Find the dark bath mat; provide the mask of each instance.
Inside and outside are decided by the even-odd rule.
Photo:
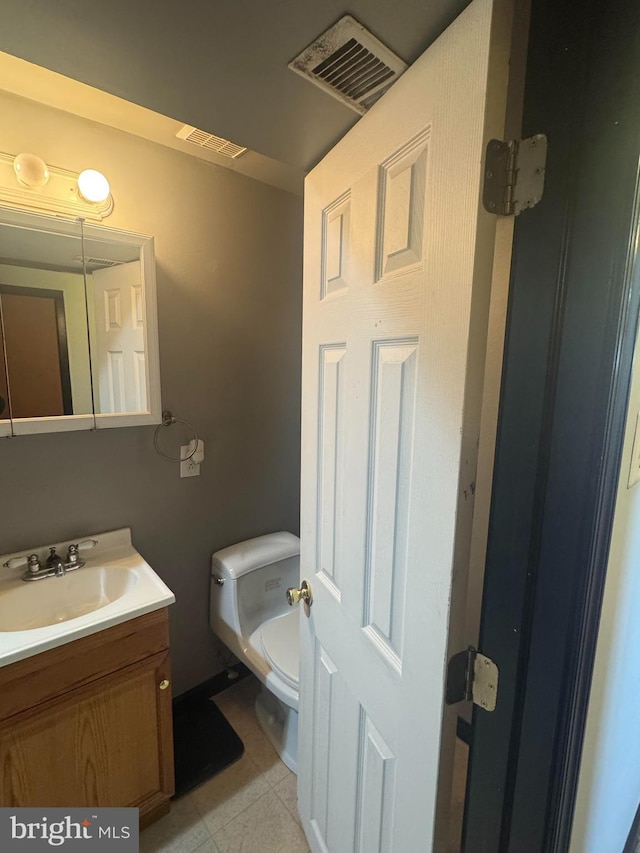
[[[182,795],[221,771],[241,757],[244,751],[243,743],[216,705],[205,695],[179,697],[174,703],[173,708],[174,757],[176,797]]]

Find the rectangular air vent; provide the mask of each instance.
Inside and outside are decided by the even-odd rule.
[[[190,126],[185,125],[176,135],[176,137],[196,145],[213,151],[224,156],[235,159],[245,153],[248,149],[231,142],[225,139]]]
[[[88,256],[84,259],[88,268],[104,268],[116,266],[124,262],[118,260],[99,258]],[[83,260],[83,256],[79,255],[73,258],[73,261],[82,264]]]
[[[289,68],[305,77],[359,113],[363,115],[406,69],[407,65],[352,17],[347,14],[289,63]]]

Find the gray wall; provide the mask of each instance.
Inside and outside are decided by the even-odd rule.
[[[153,452],[153,426],[0,439],[0,553],[130,525],[136,547],[175,593],[177,602],[170,610],[175,694],[221,671],[220,647],[208,627],[209,560],[213,551],[240,539],[283,528],[298,533],[302,214],[300,198],[142,139],[0,92],[0,151],[32,151],[53,165],[75,170],[91,167],[104,171],[111,183],[116,208],[104,225],[154,235],[156,244],[160,354],[163,406],[196,425],[207,454],[199,478],[179,479],[177,466],[164,461]],[[186,436],[177,425],[162,434],[163,447],[174,454]]]

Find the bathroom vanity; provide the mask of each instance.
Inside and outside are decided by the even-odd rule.
[[[22,581],[20,571],[3,570],[10,575],[0,581],[0,806],[131,806],[140,808],[140,823],[143,827],[168,811],[173,789],[173,757],[169,646],[167,605],[175,598],[130,544],[129,530],[100,535],[98,541],[105,544],[74,575],[46,578],[33,583]],[[25,612],[26,622],[61,621],[20,630],[3,630],[2,601],[26,599],[31,591],[36,612],[39,598],[51,600],[57,594],[56,585],[66,583],[64,611],[45,611],[44,617]],[[110,585],[121,594],[105,603],[104,596]],[[92,590],[94,610],[90,608],[88,589]],[[92,581],[91,570],[103,573]],[[38,594],[49,585],[49,595]],[[76,617],[74,608],[85,611]],[[126,576],[126,583],[113,581]]]

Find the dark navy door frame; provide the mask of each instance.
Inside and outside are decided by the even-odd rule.
[[[464,853],[563,853],[568,850],[609,546],[640,297],[638,265],[638,167],[640,151],[640,2],[631,0],[532,0],[522,136],[545,132],[549,141],[545,196],[537,207],[520,215],[516,222],[493,492],[479,649],[498,664],[500,671],[499,705],[492,715],[474,708],[463,847]]]

